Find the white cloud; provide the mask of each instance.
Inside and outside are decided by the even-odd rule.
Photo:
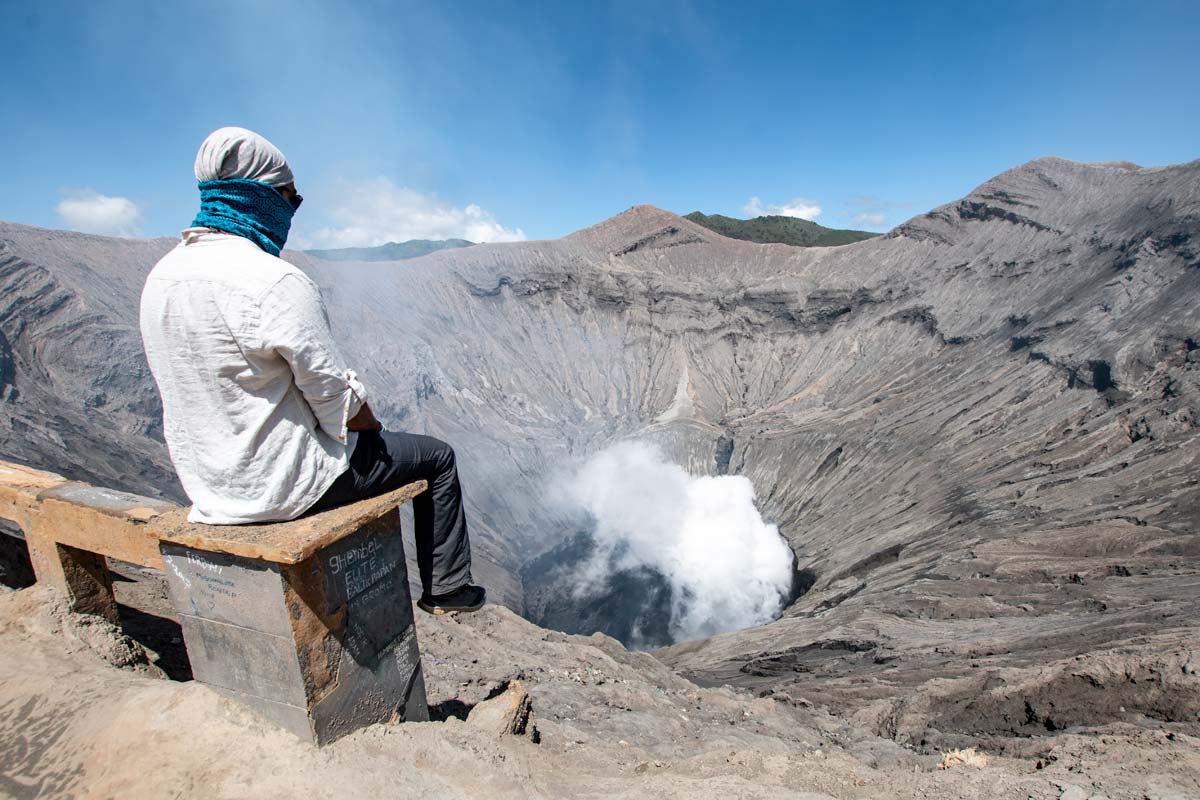
[[[762,216],[785,216],[804,219],[810,221],[821,214],[822,210],[821,206],[814,201],[801,198],[794,199],[787,203],[777,205],[773,204],[764,206],[759,197],[755,196],[750,198],[742,208],[743,212],[750,218]]]
[[[413,239],[443,239],[458,238],[476,242],[508,242],[525,240],[526,236],[520,228],[508,229],[501,225],[490,212],[474,204],[459,208],[432,194],[427,194],[396,185],[388,178],[380,177],[359,183],[343,183],[334,191],[329,216],[334,225],[318,229],[312,237],[313,246],[329,248],[379,245],[389,242],[401,242]]]
[[[113,236],[133,237],[141,234],[141,213],[137,205],[127,198],[105,196],[91,189],[63,190],[64,198],[56,205],[56,211],[66,226],[76,231]]]
[[[884,214],[878,213],[860,212],[853,217],[853,223],[860,225],[865,225],[875,227],[881,227],[885,222],[886,218]]]
[[[841,218],[851,220],[854,225],[862,227],[875,228],[883,228],[888,226],[890,221],[894,220],[898,212],[911,207],[912,203],[890,201],[874,195],[859,195],[850,198],[847,203],[848,208]]]

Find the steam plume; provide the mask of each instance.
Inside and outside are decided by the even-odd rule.
[[[612,446],[592,457],[567,481],[566,496],[594,519],[595,552],[579,571],[577,593],[597,592],[614,572],[644,566],[659,572],[672,587],[670,631],[675,642],[766,623],[777,616],[791,589],[794,556],[774,525],[765,523],[754,504],[754,491],[750,480],[742,476],[694,476],[668,460],[656,446],[638,442],[623,442]]]

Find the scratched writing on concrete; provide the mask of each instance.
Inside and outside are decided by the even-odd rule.
[[[337,574],[359,562],[373,558],[383,548],[383,544],[376,539],[372,538],[359,545],[337,554],[329,556],[328,561],[332,574]]]
[[[172,571],[184,585],[187,589],[191,589],[192,585],[191,581],[179,568],[175,563],[173,557],[169,555],[164,555],[163,558],[166,565],[170,567]]]
[[[419,653],[413,628],[409,627],[401,637],[393,651],[396,665],[402,676],[409,676],[419,665]]]
[[[230,597],[237,597],[238,595],[233,581],[209,575],[200,574],[195,577],[202,582],[201,590],[206,593],[211,594],[218,594]]]
[[[378,582],[377,580],[376,584],[361,594],[354,597],[354,603],[356,608],[363,607],[369,607],[386,596],[394,593],[391,582]]]
[[[357,660],[364,655],[373,655],[373,648],[369,647],[369,641],[361,633],[353,629],[348,630],[344,640],[345,649]]]
[[[187,552],[186,557],[190,564],[204,570],[218,574],[223,573],[223,566],[216,563],[195,552]]]
[[[352,598],[368,589],[395,571],[398,565],[396,562],[382,563],[380,559],[372,559],[358,563],[352,568],[346,569],[344,576],[345,593],[348,598]]]

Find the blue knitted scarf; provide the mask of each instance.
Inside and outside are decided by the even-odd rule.
[[[275,188],[265,183],[250,180],[237,179],[199,182],[201,201],[200,211],[192,223],[192,227],[206,227],[245,237],[272,255],[278,256],[286,241],[294,212],[293,207]]]

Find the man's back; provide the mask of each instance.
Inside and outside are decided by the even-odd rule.
[[[165,436],[184,488],[195,506],[190,517],[197,522],[234,523],[290,518],[306,511],[347,467],[348,442],[344,424],[352,394],[346,391],[353,378],[333,348],[317,289],[302,272],[242,237],[199,228],[184,232],[184,241],[165,256],[150,273],[141,300],[141,328],[148,359],[163,399]]]

